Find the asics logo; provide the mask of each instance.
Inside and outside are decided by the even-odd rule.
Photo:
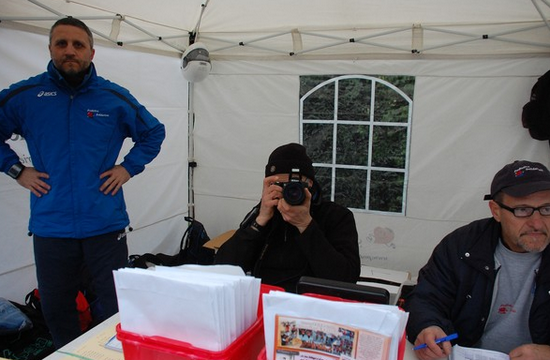
[[[40,91],[37,95],[37,97],[46,97],[57,96],[57,92],[55,91]]]

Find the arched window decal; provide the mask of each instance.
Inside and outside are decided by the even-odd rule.
[[[408,177],[410,135],[413,103],[412,97],[415,78],[410,76],[386,76],[346,75],[344,76],[302,76],[300,96],[300,140],[307,148],[316,168],[316,177],[323,189],[324,196],[354,210],[405,215]]]

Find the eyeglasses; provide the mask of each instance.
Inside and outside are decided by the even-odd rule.
[[[538,207],[529,207],[523,206],[512,208],[503,204],[499,202],[495,201],[500,207],[513,213],[515,217],[521,218],[525,218],[530,217],[536,210],[543,216],[550,216],[550,205],[545,205]]]

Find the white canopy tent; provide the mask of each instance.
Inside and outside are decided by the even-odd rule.
[[[98,46],[95,61],[100,74],[129,88],[167,127],[168,137],[158,158],[125,187],[133,229],[129,236],[131,253],[175,251],[185,224],[182,218],[188,210],[188,119],[192,119],[192,160],[197,162],[191,187],[196,218],[204,223],[211,237],[238,226],[245,213],[259,200],[264,165],[271,150],[281,144],[299,140],[299,75],[322,74],[412,75],[415,80],[406,210],[404,216],[355,212],[363,264],[410,271],[414,277],[439,239],[454,228],[490,214],[483,199],[494,173],[510,160],[525,158],[549,164],[549,143],[533,140],[519,122],[522,109],[537,78],[550,68],[550,8],[547,0],[463,0],[378,1],[374,0],[326,1],[163,0],[154,4],[144,0],[31,0],[3,0],[0,10],[0,88],[44,70],[48,58],[46,33],[57,17],[68,15],[81,18],[93,29]],[[28,218],[28,194],[7,176],[0,177],[0,222],[2,226],[0,264],[0,295],[17,301],[35,285],[31,243],[25,232]],[[214,68],[206,80],[189,87],[179,71],[179,57],[190,42],[190,37],[207,45]],[[24,158],[24,145],[12,139]]]
[[[48,29],[52,20],[60,16],[70,15],[86,20],[98,37],[113,44],[159,52],[180,53],[188,46],[190,33],[208,45],[213,59],[351,59],[380,57],[391,58],[457,57],[486,55],[493,56],[509,55],[546,54],[550,46],[548,38],[549,28],[550,3],[546,0],[527,0],[511,1],[489,0],[482,1],[424,0],[412,2],[400,0],[377,1],[348,0],[342,3],[312,0],[245,1],[241,0],[166,0],[154,5],[145,0],[81,0],[4,0],[0,18],[5,25],[42,32]]]

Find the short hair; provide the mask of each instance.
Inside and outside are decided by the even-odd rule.
[[[94,43],[93,39],[93,35],[91,31],[87,25],[82,21],[76,18],[72,17],[68,17],[62,18],[56,21],[50,29],[49,38],[51,44],[53,30],[58,26],[61,25],[65,25],[74,26],[79,28],[83,30],[87,33],[90,43],[91,48],[93,49]]]

